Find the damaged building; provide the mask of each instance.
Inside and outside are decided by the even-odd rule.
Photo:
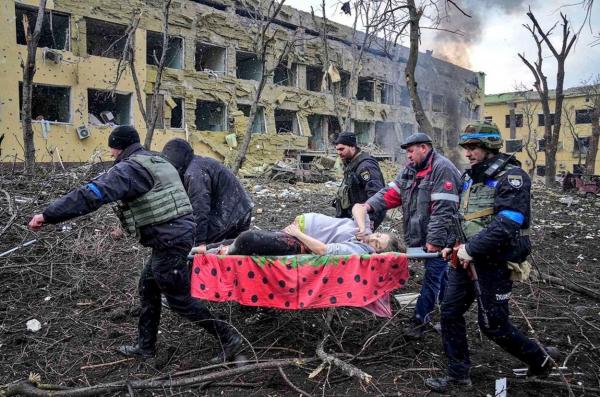
[[[133,124],[144,136],[145,124],[137,101],[143,101],[149,107],[163,43],[161,0],[86,1],[72,0],[48,1],[38,52],[32,108],[37,162],[79,162],[109,160],[106,148],[107,137],[114,125]],[[397,159],[403,153],[398,149],[400,140],[418,129],[403,75],[409,49],[397,46],[394,62],[376,49],[365,49],[355,92],[351,92],[350,73],[352,66],[352,28],[328,21],[329,65],[323,65],[323,43],[319,36],[320,29],[308,13],[284,6],[272,25],[278,49],[293,36],[297,44],[268,77],[252,127],[252,139],[242,172],[246,174],[257,173],[287,156],[303,160],[334,153],[332,142],[342,128],[336,110],[350,108],[350,127],[358,136],[358,141],[377,157]],[[235,136],[239,142],[248,124],[248,116],[262,72],[262,64],[252,48],[253,15],[238,2],[231,0],[173,0],[170,11],[168,46],[158,105],[159,117],[152,144],[152,150],[160,150],[166,141],[175,137],[187,139],[197,152],[230,163],[237,153]],[[479,118],[483,110],[484,76],[435,58],[429,50],[420,54],[416,72],[420,96],[441,146],[456,147],[459,129],[470,120]],[[31,0],[1,1],[0,13],[3,23],[1,80],[4,88],[0,96],[0,130],[6,134],[1,150],[3,162],[19,161],[23,157],[20,109],[21,60],[27,56],[22,16],[27,15],[32,27],[37,16],[37,1]],[[137,96],[131,73],[124,73],[114,88],[118,64],[125,45],[125,31],[143,7],[139,25],[135,32],[136,75],[144,92]],[[335,86],[327,82],[332,71],[339,77]],[[274,63],[275,51],[270,51],[268,60]]]

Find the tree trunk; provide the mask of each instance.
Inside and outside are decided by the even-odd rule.
[[[37,18],[33,33],[29,31],[29,22],[26,16],[23,17],[23,22],[27,45],[27,53],[25,62],[21,61],[21,66],[23,74],[22,93],[22,105],[21,116],[23,133],[24,149],[25,166],[28,171],[34,170],[35,162],[35,153],[34,132],[32,126],[32,98],[33,80],[36,70],[36,54],[45,12],[46,0],[39,1]]]
[[[592,134],[590,138],[590,143],[587,154],[586,161],[585,165],[587,174],[594,175],[595,173],[595,164],[598,150],[598,146],[600,137],[600,93],[595,102],[595,107],[591,110],[592,114],[591,113]]]
[[[252,126],[254,122],[259,101],[266,83],[267,76],[264,72],[266,64],[263,60],[263,72],[261,79],[257,88],[256,93],[254,100],[251,105],[248,122],[242,143],[241,144],[236,157],[232,168],[232,172],[237,175],[245,159],[247,151],[251,141],[252,135]]]
[[[159,93],[162,81],[162,76],[164,71],[169,41],[168,35],[169,29],[169,14],[171,2],[173,0],[163,0],[163,42],[160,59],[157,68],[157,74],[154,84],[150,109],[147,109],[146,116],[146,126],[147,128],[144,146],[147,150],[151,150],[151,146],[153,135],[159,115],[159,110],[163,104],[159,103]],[[135,69],[130,72],[135,73]],[[134,47],[132,50],[135,51]]]
[[[417,89],[417,82],[415,76],[416,67],[418,58],[418,54],[420,34],[419,23],[422,15],[422,11],[416,9],[414,0],[408,0],[407,3],[409,11],[410,23],[410,50],[405,71],[405,77],[408,90],[416,120],[419,125],[421,131],[431,135],[433,134],[433,128],[423,108]],[[437,146],[442,147],[441,137],[433,137]]]

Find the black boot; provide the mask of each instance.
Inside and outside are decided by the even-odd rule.
[[[467,390],[472,388],[472,383],[469,377],[465,378],[457,378],[449,376],[442,377],[434,378],[429,378],[425,380],[425,385],[431,390],[439,393],[443,393],[458,389]]]
[[[122,354],[129,357],[134,357],[144,359],[154,358],[155,354],[155,349],[146,349],[142,348],[137,344],[135,345],[123,345],[118,347],[118,351]]]
[[[419,323],[413,320],[411,320],[408,325],[404,329],[403,333],[406,339],[421,339],[426,331],[427,323]]]
[[[235,358],[242,345],[242,338],[234,331],[232,330],[227,332],[228,336],[224,338],[220,338],[221,341],[220,350],[218,354],[210,360],[210,364],[218,364],[230,361]]]
[[[528,369],[527,374],[528,377],[532,377],[545,378],[549,376],[554,366],[553,360],[555,362],[560,359],[560,351],[555,347],[551,346],[547,346],[543,348],[547,354],[547,357],[543,364],[539,367],[530,366]],[[549,359],[552,358],[552,360]]]

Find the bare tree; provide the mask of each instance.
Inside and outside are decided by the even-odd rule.
[[[46,4],[46,0],[40,0],[38,6],[38,14],[33,32],[31,32],[27,15],[23,15],[23,24],[27,46],[27,53],[25,61],[21,60],[21,66],[23,75],[22,92],[22,104],[21,115],[24,144],[24,148],[25,166],[27,170],[32,170],[35,165],[35,151],[34,134],[32,126],[32,103],[33,79],[36,72],[36,54],[44,18]]]
[[[167,54],[169,47],[169,22],[170,8],[172,0],[162,0],[161,19],[162,17],[162,42],[160,59],[155,52],[153,55],[154,60],[157,65],[157,71],[153,86],[151,98],[148,109],[144,103],[144,92],[136,73],[135,58],[135,34],[140,22],[141,13],[135,10],[131,21],[125,32],[125,43],[122,54],[117,67],[116,77],[113,83],[113,95],[119,82],[128,67],[129,68],[135,88],[138,106],[144,120],[146,128],[146,134],[144,142],[145,149],[151,149],[153,135],[159,118],[162,114],[163,100],[160,92],[164,70],[167,64]]]
[[[282,0],[278,3],[274,0],[263,1],[259,1],[255,4],[251,4],[245,0],[241,0],[242,5],[247,8],[250,12],[251,19],[255,29],[252,38],[252,42],[253,50],[258,60],[261,64],[261,77],[255,92],[254,99],[251,105],[248,118],[248,124],[242,141],[232,167],[233,173],[237,175],[244,161],[252,136],[252,127],[257,111],[258,105],[268,78],[279,64],[287,57],[291,50],[296,44],[296,36],[291,40],[286,41],[283,48],[278,51],[275,47],[276,42],[275,37],[280,30],[271,29],[273,22],[278,15],[285,1],[286,0]],[[269,62],[269,57],[271,53],[275,54],[275,62]]]
[[[518,54],[519,57],[531,71],[535,79],[534,86],[539,95],[544,115],[544,120],[550,120],[549,92],[547,78],[543,72],[543,57],[542,50],[544,44],[550,50],[557,62],[557,72],[555,94],[554,124],[545,123],[544,128],[546,172],[545,181],[546,187],[555,184],[556,164],[556,155],[561,126],[561,119],[564,96],[563,90],[565,73],[565,61],[578,35],[572,33],[566,16],[561,13],[562,25],[562,37],[560,53],[549,38],[557,23],[548,30],[544,32],[531,10],[527,14],[533,25],[523,25],[531,34],[537,46],[537,60],[532,63],[526,59],[525,54]]]
[[[537,101],[531,101],[531,91],[526,89],[523,85],[518,88],[517,96],[521,99],[519,103],[519,112],[523,115],[525,127],[527,128],[527,134],[523,146],[529,159],[530,164],[527,171],[532,179],[534,175],[538,158],[538,134],[534,124],[538,113],[538,108]],[[550,123],[550,120],[544,120],[544,124]]]

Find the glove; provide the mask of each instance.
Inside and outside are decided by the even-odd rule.
[[[473,257],[470,256],[466,250],[465,246],[463,243],[459,248],[457,254],[458,258],[463,261],[469,262],[473,261]]]

